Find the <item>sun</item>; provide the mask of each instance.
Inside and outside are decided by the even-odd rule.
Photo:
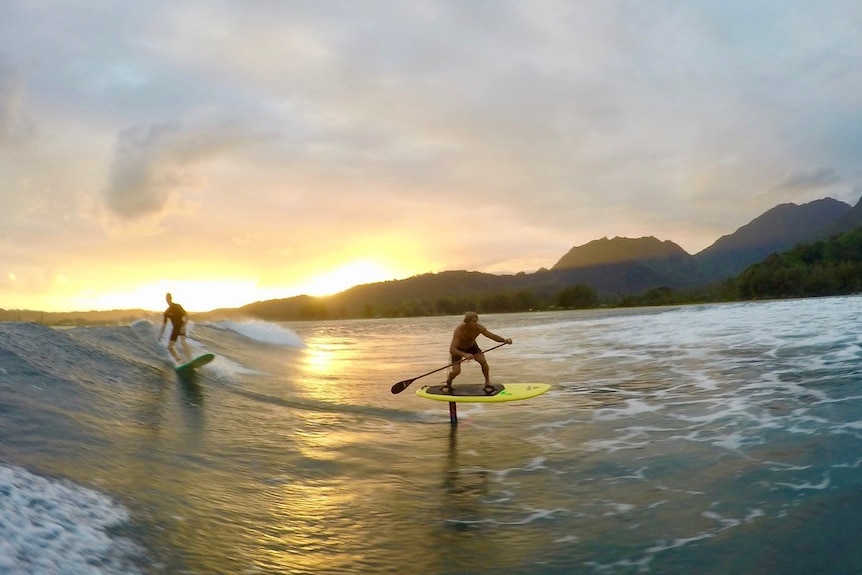
[[[199,277],[195,279],[161,279],[130,286],[126,285],[112,289],[97,290],[89,287],[67,297],[57,309],[85,311],[95,310],[132,309],[161,310],[166,306],[165,293],[171,293],[174,300],[191,313],[243,307],[252,302],[306,295],[319,297],[335,294],[357,285],[385,281],[398,278],[392,266],[370,259],[359,259],[335,266],[319,274],[309,273],[303,278],[291,277],[262,286],[258,277]]]
[[[394,277],[391,271],[386,267],[376,262],[365,260],[358,260],[340,266],[327,273],[318,276],[302,286],[300,290],[303,294],[320,297],[334,294],[348,289],[357,285],[385,281]]]

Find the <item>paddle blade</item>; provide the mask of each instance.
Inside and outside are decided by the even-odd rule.
[[[391,389],[391,394],[396,394],[400,393],[406,389],[415,379],[410,379],[401,381],[393,385]]]

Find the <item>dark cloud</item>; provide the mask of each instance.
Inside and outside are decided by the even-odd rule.
[[[806,171],[798,172],[791,175],[776,187],[780,190],[793,192],[800,191],[808,191],[814,189],[820,189],[840,183],[842,179],[833,168],[826,167],[821,167]]]
[[[188,178],[188,169],[185,136],[179,123],[130,127],[118,135],[106,198],[108,207],[121,217],[132,218],[161,211],[173,191]]]
[[[124,218],[133,219],[162,212],[168,204],[170,199],[184,188],[197,185],[197,170],[201,163],[220,155],[235,147],[242,138],[237,136],[230,127],[189,127],[177,121],[132,127],[122,130],[117,139],[105,197],[108,208],[116,214]]]

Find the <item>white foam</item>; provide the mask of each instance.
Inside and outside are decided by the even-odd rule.
[[[210,365],[210,370],[216,373],[216,375],[222,379],[229,379],[245,375],[261,375],[263,372],[243,366],[231,360],[221,356],[217,356],[215,360]]]
[[[554,540],[553,542],[558,544],[567,543],[576,543],[581,539],[575,535],[567,535]]]
[[[502,481],[506,479],[510,474],[521,473],[521,472],[528,473],[540,470],[544,470],[548,468],[545,466],[546,458],[541,456],[533,459],[521,467],[516,467],[499,470],[492,472],[498,480]]]
[[[638,432],[633,432],[621,436],[617,438],[607,439],[597,439],[585,441],[583,445],[587,451],[606,451],[611,453],[622,450],[633,449],[639,449],[645,447],[651,443],[651,440]],[[636,437],[641,439],[637,441],[631,441]]]
[[[250,339],[261,342],[277,345],[282,345],[299,348],[304,348],[305,344],[299,335],[291,329],[272,323],[260,321],[250,321],[238,322],[227,320],[216,323],[220,327],[234,331]]]
[[[685,546],[691,543],[709,539],[715,536],[713,533],[705,532],[693,536],[681,538],[677,538],[671,541],[659,541],[652,547],[646,550],[648,554],[653,554]],[[642,562],[634,563],[635,564],[639,564]]]
[[[605,408],[594,410],[594,417],[599,420],[612,420],[628,418],[640,414],[658,411],[662,409],[661,405],[650,404],[636,399],[625,400],[625,407],[621,408]]]
[[[725,529],[739,526],[742,522],[741,520],[730,518],[726,518],[717,513],[708,511],[701,514],[705,517],[714,520],[717,522]]]
[[[831,478],[829,472],[824,472],[822,476],[822,481],[817,484],[812,484],[811,482],[807,482],[796,484],[784,482],[776,483],[776,485],[787,487],[795,491],[812,490],[824,490],[829,488],[831,484]]]
[[[114,503],[103,494],[75,485],[38,476],[19,468],[0,466],[0,572],[20,575],[54,573],[69,575],[121,574],[138,573],[128,560],[138,552],[132,541],[108,535],[107,528],[128,522],[129,515],[125,508]]]
[[[526,516],[519,520],[499,522],[503,525],[525,525],[535,521],[553,518],[556,514],[565,514],[567,510],[558,508],[556,509],[537,509],[532,511]]]
[[[750,524],[754,522],[754,520],[760,517],[765,517],[766,513],[761,509],[755,508],[748,513],[744,519],[744,523]]]
[[[611,516],[630,513],[636,509],[636,506],[632,504],[615,502],[608,502],[608,504],[611,508],[611,510],[604,513],[604,516]]]
[[[499,520],[491,518],[485,519],[446,519],[446,523],[462,525],[478,525],[485,524],[493,526],[520,526],[543,520],[552,519],[558,514],[562,515],[566,515],[566,510],[561,508],[555,509],[537,509],[528,511],[527,515],[519,518],[507,520]]]

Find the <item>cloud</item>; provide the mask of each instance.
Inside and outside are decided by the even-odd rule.
[[[859,201],[859,191],[862,187],[853,183],[856,179],[852,173],[845,175],[841,173],[835,168],[826,166],[808,168],[793,171],[772,188],[763,192],[761,197],[773,203],[784,203],[792,201],[806,202],[815,199],[829,197],[843,201],[852,205]]]
[[[127,128],[120,133],[117,139],[107,188],[105,194],[106,204],[111,211],[120,217],[131,219],[158,214],[164,211],[172,199],[185,188],[194,187],[200,183],[199,168],[201,164],[218,156],[235,147],[238,141],[231,129],[224,127],[186,127],[181,122],[175,121]]]
[[[812,189],[819,189],[831,186],[837,183],[841,182],[841,178],[833,168],[825,167],[821,167],[810,170],[798,172],[791,175],[785,180],[778,184],[777,188],[783,191],[795,192],[800,190],[804,191],[808,191]]]
[[[475,4],[445,2],[391,6],[372,2],[359,11],[348,5],[323,11],[310,2],[271,6],[265,11],[220,2],[207,9],[206,26],[198,25],[203,4],[193,2],[171,10],[171,24],[149,56],[163,61],[148,70],[174,70],[153,79],[159,86],[179,77],[184,87],[165,101],[197,106],[232,105],[260,118],[267,115],[282,131],[270,170],[292,165],[320,192],[352,185],[378,190],[398,187],[398,198],[421,197],[432,192],[441,202],[458,203],[466,196],[482,204],[506,206],[522,221],[565,228],[596,222],[603,212],[620,222],[620,215],[675,212],[683,200],[691,207],[678,220],[715,219],[714,201],[722,201],[728,214],[755,198],[744,218],[769,208],[764,197],[791,168],[808,171],[829,163],[805,134],[828,129],[828,107],[838,87],[854,90],[841,66],[811,63],[845,61],[858,41],[846,44],[803,26],[812,17],[822,31],[833,29],[838,9],[833,4],[820,9],[734,3],[722,8],[701,2],[660,8],[611,2],[573,8],[561,2]],[[727,218],[708,234],[720,235],[738,222]],[[168,200],[154,185],[149,200]],[[822,88],[813,92],[807,79],[814,77]],[[621,229],[605,229],[600,235],[626,233]],[[251,30],[256,38],[253,50],[246,40]],[[186,79],[201,79],[193,89]]]
[[[336,0],[248,3],[219,0],[150,1],[107,11],[102,2],[6,0],[0,20],[0,230],[7,243],[32,248],[20,261],[71,274],[76,251],[116,253],[123,260],[164,262],[205,244],[216,269],[238,263],[272,270],[351,255],[398,250],[400,259],[417,261],[418,271],[458,268],[507,271],[551,266],[565,250],[600,237],[656,235],[695,253],[778,203],[810,201],[826,195],[855,204],[862,190],[859,55],[862,51],[862,9],[847,0],[752,2],[746,0],[667,2],[534,0],[396,2]],[[187,248],[172,257],[170,243]],[[192,211],[205,204],[206,218]]]
[[[30,140],[35,134],[35,129],[32,123],[24,116],[24,89],[22,77],[18,71],[10,65],[0,62],[0,147],[20,145]]]

